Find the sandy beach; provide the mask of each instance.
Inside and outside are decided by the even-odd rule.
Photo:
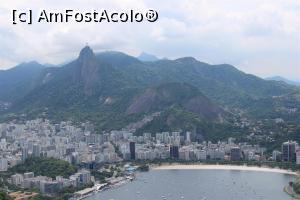
[[[245,166],[225,165],[216,165],[196,164],[190,165],[180,164],[173,164],[169,165],[154,166],[150,169],[155,170],[172,170],[176,169],[178,170],[182,169],[187,170],[187,169],[194,170],[229,170],[248,171],[256,171],[267,172],[280,173],[292,175],[297,175],[297,172],[293,172],[293,171],[276,168],[261,167],[251,166]]]

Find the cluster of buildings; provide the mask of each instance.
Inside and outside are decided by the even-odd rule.
[[[188,132],[174,132],[144,133],[138,136],[127,130],[111,131],[98,134],[90,123],[84,123],[75,125],[70,122],[63,122],[56,124],[44,119],[37,119],[23,122],[12,122],[0,124],[0,171],[7,171],[9,167],[13,167],[31,157],[49,157],[64,160],[72,164],[79,164],[88,169],[95,164],[112,163],[121,161],[140,160],[155,160],[166,159],[188,161],[223,160],[229,160],[234,161],[247,160],[264,161],[270,159],[264,155],[265,149],[257,145],[252,145],[245,143],[235,143],[235,138],[230,138],[226,141],[214,143],[208,141],[204,141],[195,134]],[[45,193],[49,193],[68,186],[75,186],[91,182],[91,176],[89,170],[83,170],[67,178],[58,177],[54,180],[48,177],[38,176],[35,177],[33,173],[17,174],[13,175],[10,180],[12,184],[25,188],[38,188]],[[300,152],[296,142],[289,141],[282,144],[282,151],[273,151],[272,159],[279,161],[296,162],[300,165]]]
[[[265,160],[264,151],[266,150],[258,145],[250,145],[246,143],[235,144],[233,138],[229,138],[227,142],[222,142],[214,143],[201,140],[197,135],[190,132],[175,132],[147,133],[137,136],[128,130],[112,131],[108,133],[97,134],[91,124],[85,123],[76,126],[69,122],[62,122],[58,124],[53,124],[44,119],[37,119],[20,123],[14,122],[0,124],[0,171],[5,171],[10,167],[23,162],[30,157],[51,157],[67,161],[73,164],[80,164],[84,163],[88,166],[92,163],[111,163],[126,160],[144,160],[167,159],[172,159],[188,161],[199,160]]]
[[[300,164],[300,147],[297,142],[293,141],[287,141],[282,144],[281,151],[275,150],[273,151],[272,155],[272,159],[275,161],[279,161],[295,163],[298,165]]]
[[[122,160],[117,154],[113,145],[110,141],[110,134],[98,134],[94,133],[93,126],[88,123],[84,123],[77,127],[70,122],[62,122],[59,124],[52,124],[47,120],[38,119],[20,123],[14,122],[0,124],[0,171],[6,171],[7,169],[23,162],[30,157],[48,157],[55,158],[67,161],[73,164],[95,162],[99,163],[116,162]]]
[[[125,131],[114,131],[114,137],[116,138],[114,142],[119,148],[122,154],[124,160],[149,160],[170,159],[187,161],[210,160],[230,160],[234,161],[247,160],[256,160],[258,161],[266,159],[263,152],[266,150],[258,145],[250,145],[245,143],[235,144],[234,142],[234,138],[229,138],[227,142],[221,142],[215,143],[203,141],[197,141],[196,136],[189,132],[184,133],[176,132],[167,132],[157,133],[153,135],[149,133],[145,133],[141,136],[133,136],[132,134]]]
[[[60,176],[57,176],[55,180],[49,177],[43,176],[34,176],[34,172],[29,172],[22,174],[16,174],[12,175],[8,182],[12,184],[21,188],[30,189],[36,188],[37,189],[42,193],[51,194],[55,193],[59,191],[65,187],[69,187],[72,186],[77,187],[81,185],[85,185],[91,183],[92,180],[91,177],[90,171],[86,170],[80,170],[80,171],[73,175],[71,175],[68,179]]]

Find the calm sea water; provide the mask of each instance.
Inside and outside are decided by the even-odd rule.
[[[88,200],[184,200],[266,200],[288,200],[293,199],[283,191],[283,187],[288,184],[289,181],[293,180],[293,176],[278,173],[266,172],[241,171],[229,170],[154,170],[144,173],[138,174],[136,180],[130,183],[121,186],[117,188],[107,190],[99,193],[94,196],[88,198]]]

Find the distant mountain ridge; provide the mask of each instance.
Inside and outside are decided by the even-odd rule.
[[[13,68],[6,70],[0,70],[0,101],[6,102],[10,102],[14,100],[14,99],[18,99],[22,97],[28,92],[32,89],[34,88],[34,84],[35,80],[38,76],[45,68],[45,66],[35,61],[30,61],[32,62],[22,63],[18,65]]]
[[[298,82],[289,80],[283,77],[279,76],[275,76],[273,77],[268,77],[264,79],[268,80],[279,81],[284,82],[291,85],[300,86],[300,81]]]
[[[43,116],[56,120],[90,121],[96,124],[99,130],[121,129],[132,123],[136,122],[153,113],[161,113],[157,117],[140,129],[144,131],[187,129],[185,130],[195,129],[212,132],[219,126],[227,126],[231,124],[232,111],[237,109],[255,116],[259,113],[262,118],[271,113],[275,118],[278,113],[274,107],[284,105],[288,100],[275,98],[283,96],[294,95],[293,101],[297,101],[298,88],[279,82],[267,81],[252,75],[246,74],[227,64],[213,65],[198,61],[194,58],[188,57],[171,60],[142,61],[136,58],[120,52],[108,51],[95,54],[90,47],[86,46],[80,52],[78,58],[60,67],[46,67],[36,64],[32,73],[25,74],[26,82],[22,82],[27,89],[21,90],[13,84],[18,74],[11,73],[18,68],[5,72],[11,75],[11,82],[0,76],[0,81],[9,85],[9,90],[4,89],[0,95],[0,101],[11,101],[11,107],[2,113],[3,119],[7,116],[20,115],[32,118]],[[12,93],[17,96],[12,98]]]
[[[151,62],[159,60],[155,55],[150,54],[143,52],[137,57],[140,61],[150,61]]]

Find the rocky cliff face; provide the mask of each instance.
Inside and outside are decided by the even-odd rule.
[[[93,51],[90,47],[86,46],[81,51],[77,61],[80,68],[80,75],[84,85],[84,90],[87,95],[91,95],[93,94],[94,86],[99,84],[100,82],[99,80],[101,71],[101,67],[99,63],[98,63],[95,55]]]

